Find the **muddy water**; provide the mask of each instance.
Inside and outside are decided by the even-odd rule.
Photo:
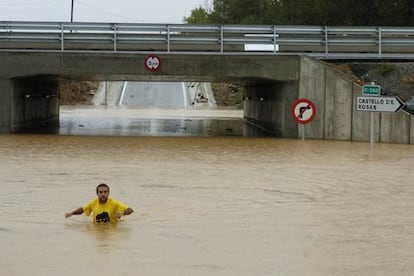
[[[369,143],[288,140],[271,138],[222,137],[146,137],[27,135],[0,135],[0,214],[0,259],[1,275],[199,275],[412,275],[414,268],[414,169],[414,147],[409,145],[375,144],[375,153],[369,154]],[[107,182],[111,187],[111,196],[121,200],[137,211],[115,226],[91,225],[91,218],[82,215],[64,219],[64,213],[80,206],[95,196],[94,189],[99,182]]]

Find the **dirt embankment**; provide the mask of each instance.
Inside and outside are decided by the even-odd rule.
[[[235,107],[241,109],[243,108],[243,87],[240,85],[229,83],[212,83],[212,88],[216,102],[218,106],[229,107]]]
[[[93,81],[79,81],[81,82],[73,81],[68,82],[62,82],[60,85],[60,105],[68,105],[83,104],[87,105],[91,104],[91,101],[99,86],[99,82]]]
[[[337,70],[345,74],[350,79],[362,85],[368,83],[374,82],[381,85],[382,94],[399,96],[403,101],[409,101],[414,95],[414,63],[359,63],[352,63],[330,64]],[[99,82],[93,81],[84,81],[80,82],[66,82],[61,84],[60,89],[60,102],[62,105],[85,104],[91,104],[91,101],[99,86]],[[212,88],[218,106],[223,106],[241,108],[243,107],[243,86],[230,83],[213,83]]]

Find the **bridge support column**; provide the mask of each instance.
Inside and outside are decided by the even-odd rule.
[[[41,128],[45,127],[56,126],[59,124],[59,89],[57,81],[49,78],[41,77],[32,77],[28,78],[21,78],[13,80],[13,87],[10,99],[10,127],[9,132],[16,132],[27,129],[33,130],[34,129],[41,131]]]
[[[13,83],[11,79],[0,79],[0,134],[6,133],[10,133],[10,105],[11,97],[13,89]]]
[[[290,117],[290,106],[298,96],[298,83],[294,81],[289,82],[276,82],[266,83],[248,86],[245,88],[244,103],[244,118],[248,125],[253,126],[248,128],[246,135],[254,135],[255,129],[260,133],[264,133],[270,136],[293,138],[298,136],[296,124]]]

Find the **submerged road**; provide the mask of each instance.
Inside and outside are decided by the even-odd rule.
[[[187,107],[191,105],[191,101],[188,90],[185,83],[179,82],[126,82],[125,86],[121,94],[120,105],[138,106],[155,107],[153,106],[162,107]]]

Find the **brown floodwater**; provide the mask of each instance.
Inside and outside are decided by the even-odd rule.
[[[0,215],[0,255],[1,275],[155,275],[159,276],[206,275],[412,275],[414,268],[414,169],[414,149],[413,145],[376,144],[372,153],[368,143],[268,138],[228,137],[163,137],[18,134],[0,136]],[[64,213],[80,206],[95,197],[95,188],[101,181],[111,186],[111,195],[135,209],[135,213],[115,225],[92,225],[91,218],[83,215],[64,219]]]

